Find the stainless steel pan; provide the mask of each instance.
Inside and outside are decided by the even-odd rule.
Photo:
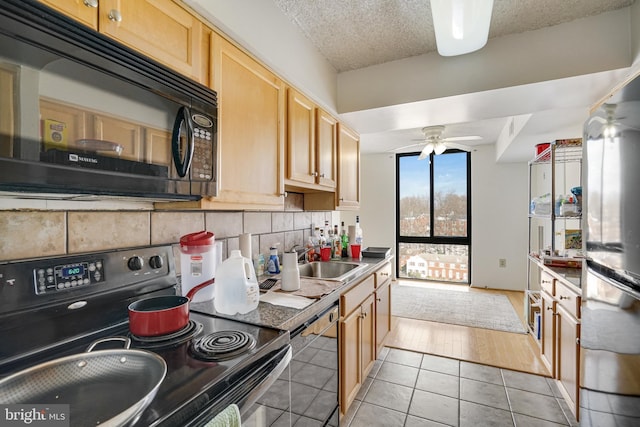
[[[129,349],[130,339],[123,337],[115,337],[95,342],[85,352],[49,361],[24,370],[0,380],[0,404],[69,404],[71,425],[86,426],[128,426],[134,424],[144,409],[150,404],[166,374],[167,368],[165,361],[159,356],[151,352]],[[110,340],[121,340],[125,342],[125,349],[92,351],[97,343]]]

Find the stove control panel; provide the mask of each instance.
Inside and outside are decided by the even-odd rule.
[[[154,246],[77,254],[10,262],[0,262],[0,330],[4,315],[19,313],[30,308],[44,309],[50,307],[58,312],[75,309],[75,302],[81,302],[91,304],[95,301],[105,299],[129,298],[162,289],[174,289],[177,281],[173,251],[171,244]]]
[[[98,258],[85,261],[59,265],[50,265],[40,266],[33,270],[36,293],[40,294],[93,284],[100,282],[105,281],[104,264],[103,259]]]

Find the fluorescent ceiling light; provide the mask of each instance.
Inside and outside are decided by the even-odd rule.
[[[430,0],[438,53],[443,56],[454,56],[469,53],[481,49],[487,42],[493,4],[493,0]]]

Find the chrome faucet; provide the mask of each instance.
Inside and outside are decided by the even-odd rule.
[[[299,254],[298,255],[297,260],[300,264],[301,258],[305,257],[306,254],[314,248],[310,247],[306,248],[301,245],[297,244],[296,244],[288,251],[290,252],[294,252],[294,251]],[[295,248],[299,248],[304,249],[300,252]],[[306,263],[306,259],[302,261]]]

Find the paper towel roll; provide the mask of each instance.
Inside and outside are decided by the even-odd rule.
[[[243,257],[247,258],[252,259],[252,248],[251,244],[252,238],[251,233],[244,233],[239,236],[239,248]]]
[[[356,238],[356,229],[355,225],[349,225],[348,227],[348,231],[349,243],[351,244],[355,244]]]

